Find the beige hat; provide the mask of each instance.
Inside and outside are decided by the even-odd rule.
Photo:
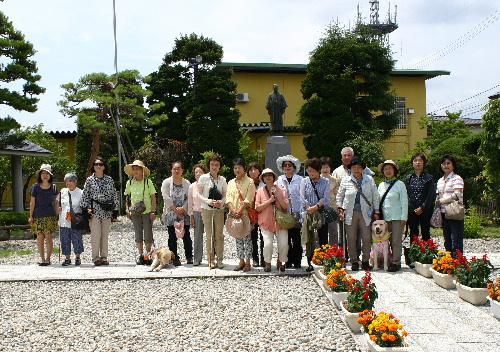
[[[274,180],[273,182],[277,180],[277,176],[275,172],[271,169],[269,168],[265,168],[267,169],[264,169],[259,177],[260,181],[263,182],[263,176],[266,174],[272,174],[274,178]]]
[[[389,159],[390,160],[386,160],[382,163],[378,165],[378,168],[381,173],[383,172],[383,167],[388,164],[393,165],[397,173],[399,170],[399,169],[397,165],[394,161]]]
[[[49,174],[53,176],[52,168],[50,164],[42,164],[40,168],[37,172],[37,176],[39,175],[41,171],[45,171],[49,173]]]
[[[128,164],[124,167],[124,171],[128,176],[132,177],[133,175],[133,166],[137,166],[142,168],[144,173],[144,177],[148,177],[150,174],[150,170],[145,166],[143,162],[139,160],[135,160],[133,163],[129,164]]]

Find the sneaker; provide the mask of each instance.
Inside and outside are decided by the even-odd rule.
[[[75,266],[80,266],[81,264],[81,260],[79,257],[75,259]]]
[[[101,259],[98,259],[94,261],[94,266],[101,266],[102,264],[102,263]]]
[[[181,266],[181,261],[176,257],[173,262],[174,266]]]
[[[138,265],[143,265],[145,264],[144,260],[144,256],[142,255],[140,255],[137,260],[136,263]]]
[[[186,260],[188,261],[185,263],[189,264],[193,264],[193,260],[194,259],[190,258]]]
[[[351,264],[351,270],[354,271],[359,271],[359,263],[357,262],[355,262]]]
[[[63,263],[62,262],[62,266],[69,266],[71,263],[71,259],[67,259],[69,258],[65,259]]]
[[[365,271],[369,271],[373,269],[373,267],[368,263],[370,262],[362,262],[362,269]]]
[[[219,269],[223,269],[224,267],[224,265],[222,261],[218,261],[217,264],[217,268]]]

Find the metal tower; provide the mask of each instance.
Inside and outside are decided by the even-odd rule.
[[[396,22],[397,16],[397,5],[395,5],[395,9],[394,16],[392,16],[390,6],[390,2],[386,22],[380,22],[379,17],[379,0],[369,0],[370,8],[370,20],[368,24],[362,22],[362,17],[359,9],[359,5],[358,3],[357,28],[364,27],[369,28],[374,31],[377,36],[378,36],[379,40],[388,44],[388,34],[394,31],[399,27]]]

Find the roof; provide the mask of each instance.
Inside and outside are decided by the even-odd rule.
[[[459,120],[464,122],[465,125],[470,126],[475,126],[479,127],[482,125],[483,121],[482,119],[466,118],[459,118]],[[444,121],[448,119],[448,117],[446,116],[433,116],[432,119],[438,121]]]
[[[29,156],[50,156],[54,153],[36,144],[29,141],[25,140],[22,147],[17,148],[10,145],[3,149],[0,149],[0,155],[8,155]]]
[[[218,66],[231,68],[236,72],[252,72],[263,73],[267,72],[280,73],[296,73],[301,74],[306,73],[307,68],[307,64],[292,64],[270,63],[247,63],[223,62]],[[438,70],[424,70],[402,69],[396,69],[391,72],[391,75],[396,76],[424,77],[428,79],[444,75],[450,75],[450,71]]]

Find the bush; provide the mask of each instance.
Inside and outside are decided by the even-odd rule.
[[[464,238],[479,238],[483,230],[482,219],[477,213],[476,209],[473,207],[471,207],[465,216],[464,227]]]
[[[0,212],[0,226],[17,225],[27,225],[28,223],[28,212]]]

